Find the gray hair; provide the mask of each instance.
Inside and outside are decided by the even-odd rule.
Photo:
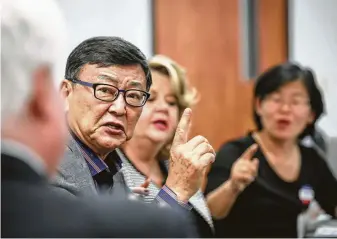
[[[53,73],[55,86],[59,84],[62,78],[57,77],[57,70],[62,61],[66,33],[65,22],[57,3],[53,0],[45,0],[41,1],[33,0],[2,0],[1,3],[1,98],[1,118],[2,120],[9,115],[21,111],[24,107],[31,94],[33,74],[37,67],[44,65],[48,66]]]

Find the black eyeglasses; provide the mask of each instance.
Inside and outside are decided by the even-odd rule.
[[[92,87],[94,90],[94,94],[95,98],[105,102],[112,102],[116,100],[121,92],[124,92],[123,97],[126,103],[127,104],[134,107],[140,107],[144,106],[144,105],[150,96],[151,95],[147,92],[141,90],[135,89],[123,90],[119,89],[116,87],[108,84],[94,83],[85,82],[77,79],[67,79],[70,81],[74,83],[80,84],[84,86]]]

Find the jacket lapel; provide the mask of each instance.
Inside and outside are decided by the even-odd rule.
[[[65,189],[76,195],[79,194],[87,194],[91,195],[93,194],[97,194],[97,190],[89,169],[87,164],[75,140],[70,136],[64,156],[58,169],[58,173],[54,179],[54,185]]]

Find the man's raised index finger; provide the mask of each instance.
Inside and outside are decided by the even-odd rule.
[[[190,130],[191,126],[191,119],[192,111],[190,108],[186,108],[183,113],[178,125],[176,131],[173,141],[172,145],[173,147],[178,145],[186,143],[188,138],[188,134]]]

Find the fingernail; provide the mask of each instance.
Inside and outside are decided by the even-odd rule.
[[[184,114],[187,115],[191,114],[191,109],[189,108],[187,108],[184,110]]]

